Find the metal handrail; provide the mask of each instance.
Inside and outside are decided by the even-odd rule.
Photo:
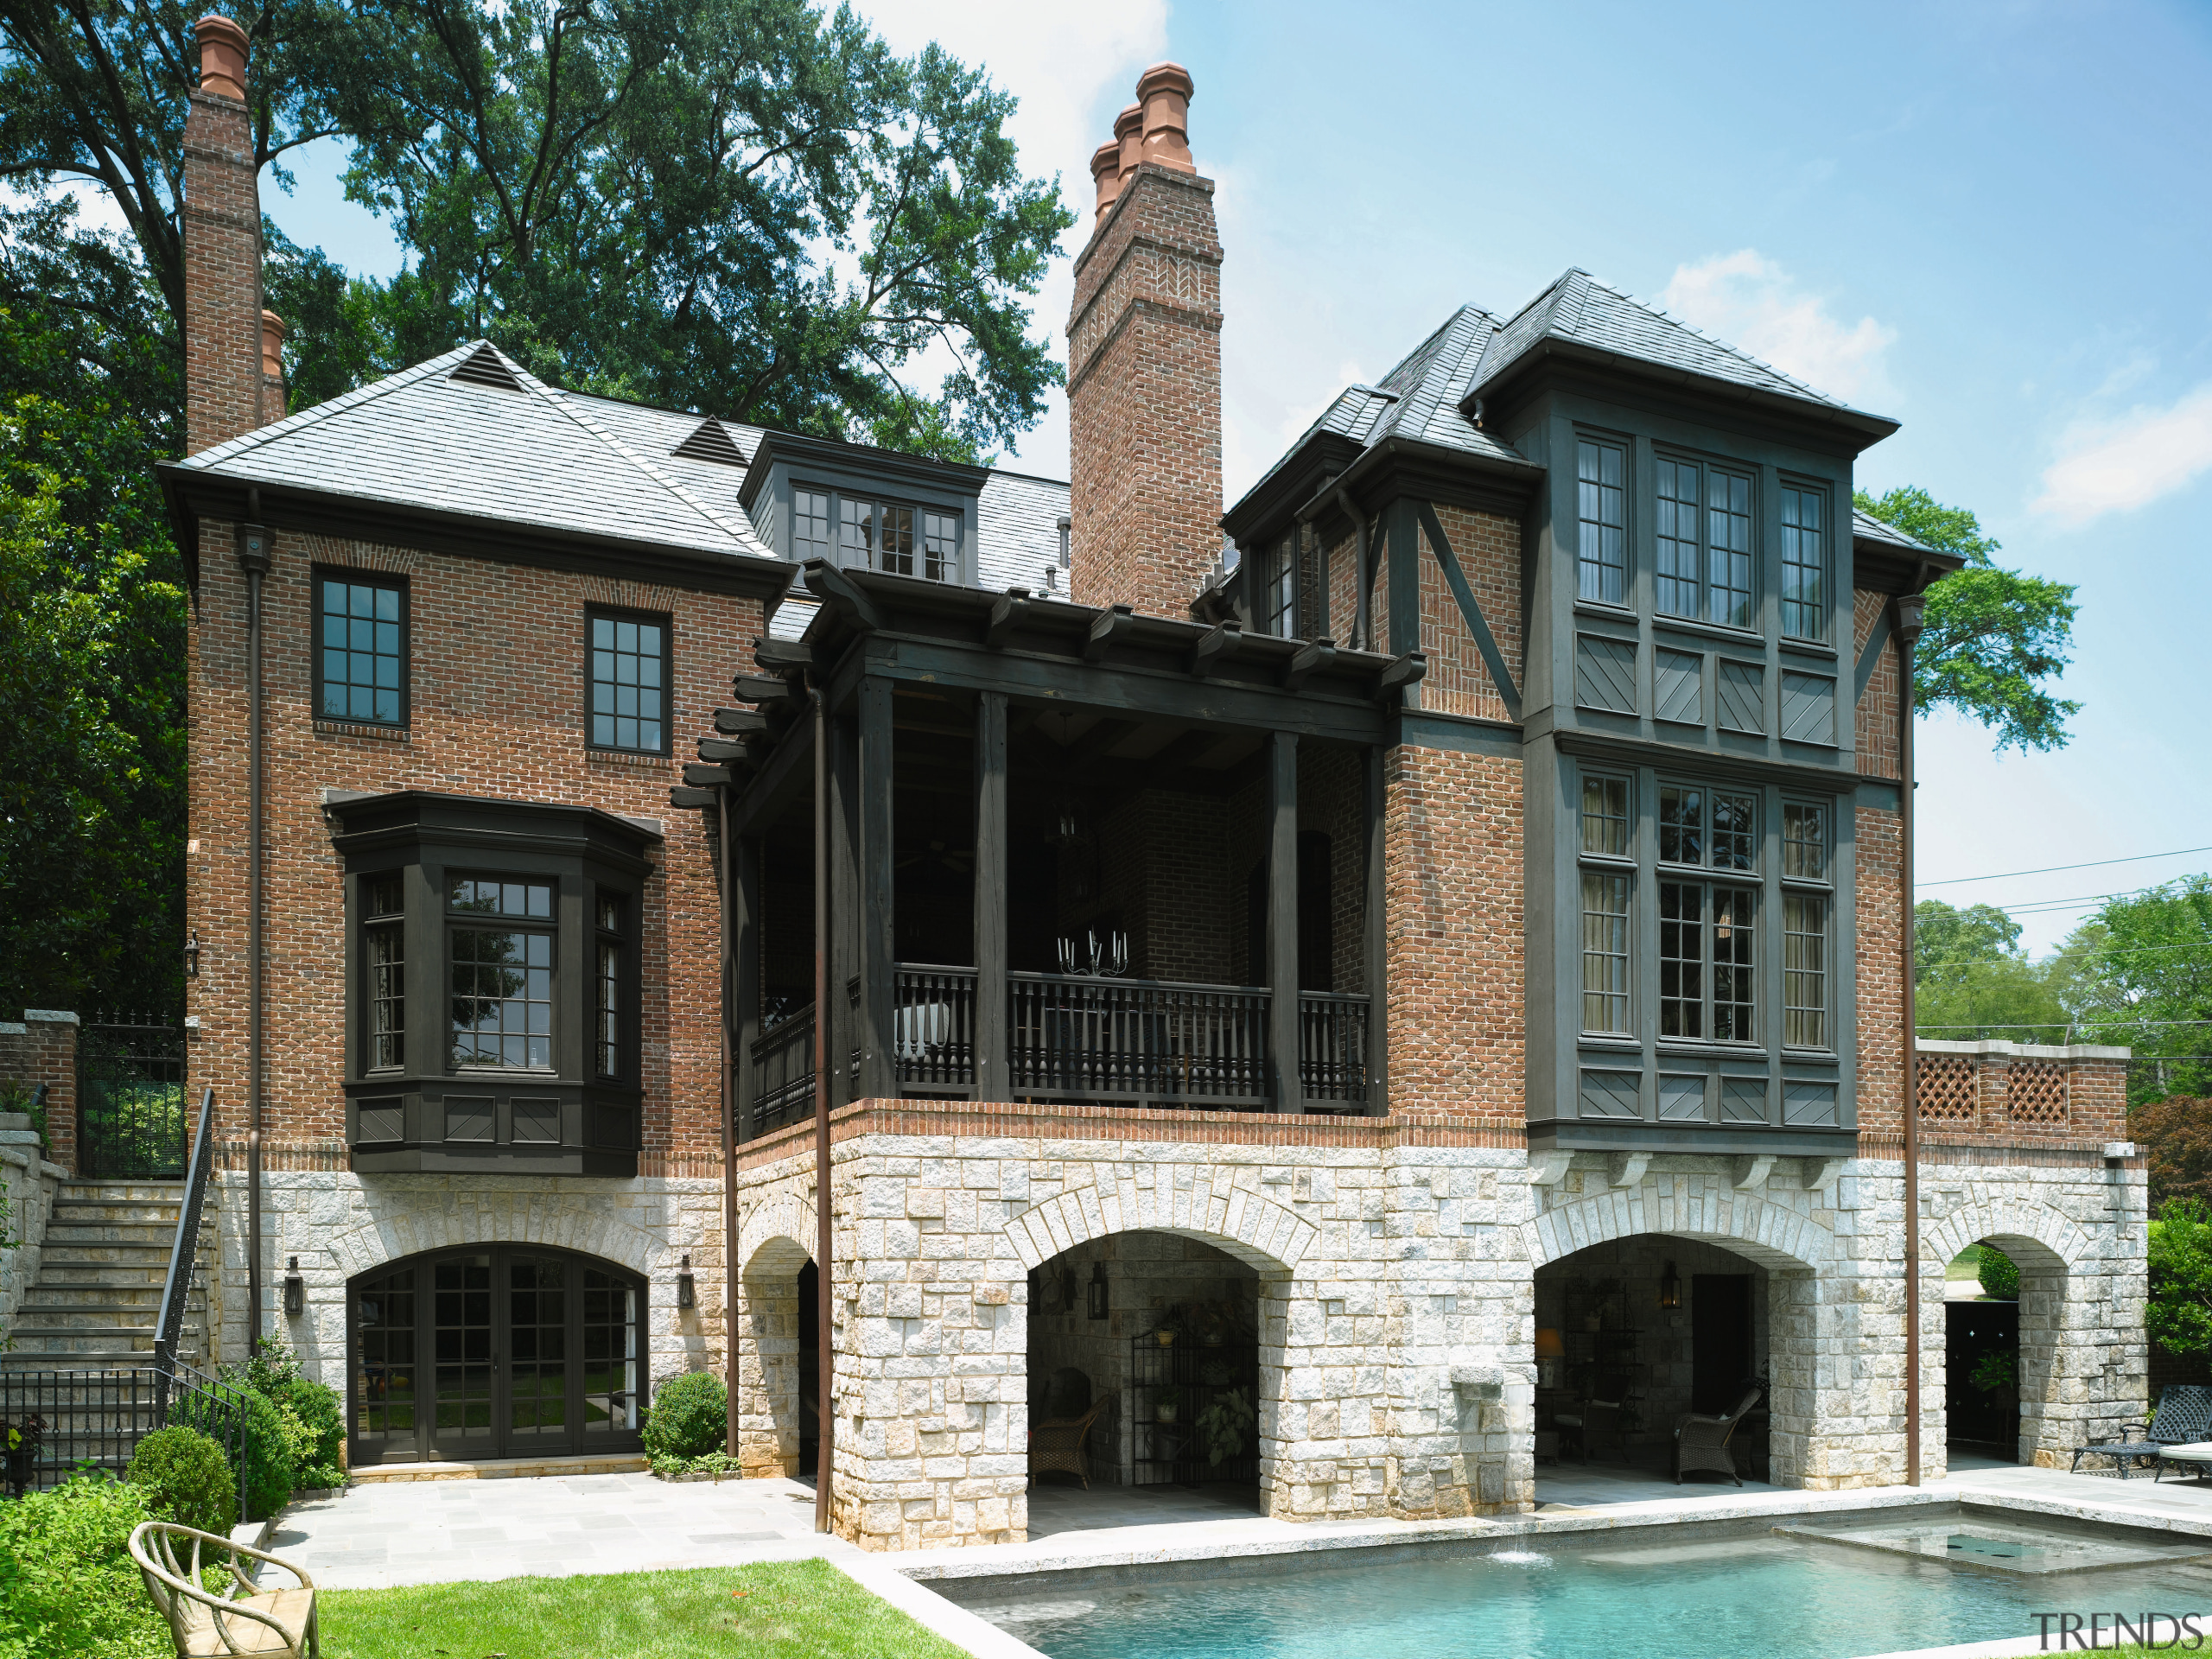
[[[166,1377],[173,1373],[176,1361],[176,1346],[196,1265],[196,1254],[205,1196],[212,1166],[214,1092],[212,1086],[204,1090],[202,1109],[187,1171],[186,1185],[157,1321],[155,1351],[157,1368]]]

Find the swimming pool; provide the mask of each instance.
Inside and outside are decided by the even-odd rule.
[[[1054,1659],[1394,1659],[1398,1656],[1538,1659],[1586,1651],[1615,1659],[1828,1659],[2038,1633],[2037,1613],[2101,1614],[2108,1644],[2112,1615],[2175,1614],[2212,1608],[2212,1541],[2031,1520],[2006,1512],[1951,1505],[1685,1528],[1680,1525],[1535,1535],[1505,1544],[1479,1541],[939,1581],[931,1586]]]

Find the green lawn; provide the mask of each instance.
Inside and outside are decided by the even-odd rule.
[[[330,1591],[319,1594],[323,1654],[330,1659],[965,1659],[965,1651],[931,1632],[822,1560],[728,1568],[450,1584],[386,1590]]]
[[[1980,1247],[1977,1243],[1969,1246],[1947,1265],[1945,1275],[1947,1281],[1978,1281],[1980,1264]]]

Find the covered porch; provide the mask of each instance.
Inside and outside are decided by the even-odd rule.
[[[1383,1109],[1382,1046],[1370,1014],[1380,1003],[1382,772],[1387,709],[1421,663],[1030,598],[810,565],[805,581],[823,601],[801,640],[760,642],[761,676],[743,676],[686,785],[713,789],[724,847],[736,1133],[748,1140],[814,1111],[818,1055],[826,1054],[830,1104],[884,1096],[1355,1115]],[[829,986],[830,1028],[817,1043],[817,984]]]

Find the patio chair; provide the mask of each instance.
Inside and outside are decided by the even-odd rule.
[[[1730,1412],[1719,1416],[1705,1414],[1685,1414],[1676,1419],[1674,1433],[1673,1469],[1675,1484],[1680,1484],[1685,1472],[1710,1471],[1726,1475],[1738,1488],[1743,1484],[1728,1443],[1738,1422],[1759,1401],[1762,1390],[1751,1387]]]
[[[1075,1474],[1088,1490],[1087,1440],[1093,1426],[1117,1397],[1110,1389],[1097,1399],[1080,1417],[1038,1423],[1031,1428],[1028,1449],[1028,1473],[1033,1481],[1039,1473],[1058,1471]]]
[[[1626,1415],[1623,1402],[1591,1398],[1574,1403],[1568,1410],[1554,1413],[1552,1423],[1571,1438],[1582,1462],[1587,1464],[1595,1447],[1600,1441],[1610,1442],[1622,1464],[1631,1463],[1627,1444]]]
[[[2082,1457],[2093,1454],[2112,1457],[2120,1478],[2126,1479],[2132,1464],[2147,1458],[2156,1465],[2161,1451],[2167,1446],[2192,1444],[2212,1439],[2212,1389],[2203,1386],[2174,1384],[2164,1389],[2152,1420],[2124,1425],[2118,1440],[2091,1442],[2075,1448],[2069,1471],[2077,1471]]]
[[[304,1572],[277,1557],[178,1523],[156,1521],[139,1524],[128,1543],[154,1604],[168,1623],[178,1659],[229,1659],[229,1656],[254,1656],[256,1659],[311,1659],[320,1652],[314,1585]],[[297,1580],[297,1587],[265,1589],[241,1565],[241,1559],[273,1567]],[[202,1550],[217,1558],[207,1565],[228,1570],[232,1582],[218,1593],[202,1587]],[[189,1540],[188,1560],[178,1559]]]

